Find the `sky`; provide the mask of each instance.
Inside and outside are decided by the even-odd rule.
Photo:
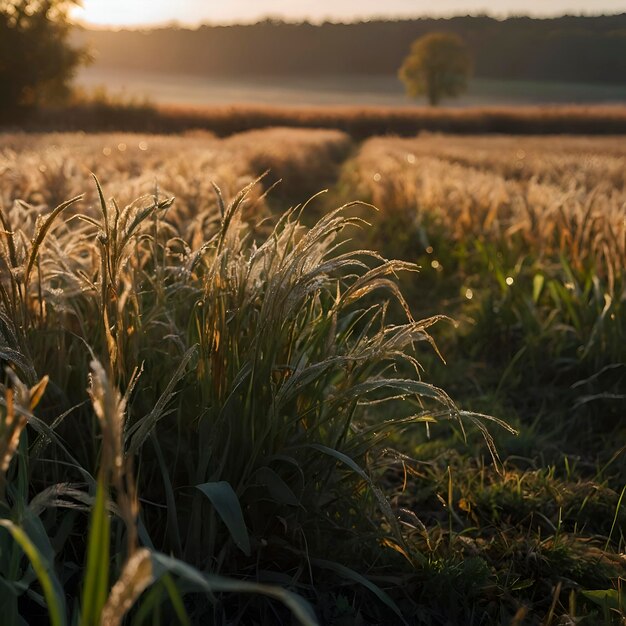
[[[487,14],[498,16],[526,14],[548,16],[566,13],[577,14],[626,13],[626,0],[439,0],[435,3],[429,0],[335,0],[83,0],[83,7],[75,9],[74,16],[77,20],[99,26],[151,26],[175,21],[183,25],[196,25],[200,23],[216,23],[253,22],[268,16],[277,17],[292,21],[306,19],[313,21],[333,20],[338,21],[349,21],[374,17],[397,17],[442,16],[458,14]]]

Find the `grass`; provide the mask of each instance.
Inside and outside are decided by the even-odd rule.
[[[0,155],[2,212],[0,353],[4,367],[0,454],[2,473],[0,551],[3,603],[9,623],[49,619],[54,623],[253,623],[324,623],[497,624],[616,623],[623,622],[625,450],[623,446],[624,332],[624,153],[620,138],[377,138],[357,146],[339,131],[262,130],[224,139],[203,133],[182,137],[134,135],[4,135]],[[329,181],[331,193],[285,213],[319,180]],[[332,208],[355,196],[376,203],[381,211],[358,205]],[[302,183],[267,190],[278,177]],[[267,167],[274,178],[254,183]]]
[[[91,180],[91,172],[97,172],[100,181],[121,204],[128,204],[138,196],[153,192],[156,183],[163,194],[177,197],[174,210],[191,225],[207,211],[217,211],[215,195],[211,183],[215,182],[227,197],[234,197],[238,191],[269,170],[262,183],[250,191],[249,202],[254,223],[271,215],[270,203],[282,210],[291,203],[302,203],[320,190],[315,181],[332,185],[342,162],[352,149],[352,143],[345,133],[332,130],[315,131],[283,128],[245,133],[221,140],[205,131],[190,132],[183,137],[136,134],[53,134],[44,145],[39,136],[21,133],[3,134],[0,170],[3,177],[0,196],[4,205],[9,207],[16,197],[33,205],[44,204],[51,208],[74,196],[84,193],[84,200],[76,206],[79,211],[96,201],[97,195]],[[263,198],[263,191],[275,185],[272,193]]]
[[[599,379],[607,374],[607,399],[613,392],[619,402],[621,374],[616,374],[626,357],[622,349],[624,272],[626,265],[626,237],[624,217],[623,153],[616,140],[528,138],[519,141],[506,138],[483,139],[478,152],[471,139],[447,139],[434,136],[418,140],[374,139],[365,144],[344,176],[343,186],[359,189],[361,195],[380,207],[388,207],[376,232],[376,248],[424,263],[433,277],[435,289],[448,289],[447,296],[460,296],[455,317],[470,320],[464,338],[479,363],[493,358],[499,369],[509,367],[526,397],[530,387],[545,391],[556,376],[558,386],[582,391],[588,378],[594,377],[597,400]],[[393,230],[404,233],[402,238],[392,238]],[[509,386],[503,379],[500,390]]]
[[[323,107],[229,106],[212,106],[148,105],[144,103],[118,103],[113,99],[110,103],[106,101],[78,103],[55,109],[51,108],[32,112],[25,118],[0,120],[0,128],[9,129],[20,128],[32,131],[134,132],[175,134],[198,129],[210,131],[220,136],[274,127],[321,128],[343,131],[356,141],[381,135],[413,136],[423,131],[476,135],[485,134],[546,135],[572,134],[581,135],[612,135],[626,133],[626,109],[620,105],[564,105],[477,107],[459,109],[360,107],[331,106]]]

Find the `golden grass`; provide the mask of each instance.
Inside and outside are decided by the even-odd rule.
[[[72,533],[55,542],[56,554],[41,559],[16,523],[29,509],[40,517],[42,534],[61,538],[58,515],[42,515],[50,507],[93,510],[81,605],[73,598],[72,622],[117,624],[136,600],[144,615],[165,613],[164,622],[184,623],[186,609],[198,620],[223,612],[264,623],[287,614],[247,600],[211,605],[204,596],[182,598],[171,580],[147,589],[165,571],[199,586],[207,594],[254,591],[280,600],[305,624],[309,613],[286,591],[250,581],[275,573],[317,603],[322,618],[338,582],[369,582],[365,595],[349,595],[369,622],[396,623],[398,597],[412,624],[425,609],[446,614],[445,623],[469,622],[478,611],[500,620],[503,609],[492,601],[495,589],[512,609],[552,615],[559,593],[545,592],[554,581],[561,589],[564,571],[572,591],[607,588],[622,570],[621,500],[612,473],[623,428],[613,423],[607,437],[599,421],[609,422],[622,401],[623,276],[626,267],[626,148],[621,137],[461,137],[372,138],[344,165],[337,191],[380,207],[377,228],[387,227],[390,255],[397,255],[403,237],[417,248],[414,232],[422,225],[452,284],[454,263],[476,239],[521,266],[526,255],[538,262],[501,292],[492,291],[494,265],[475,263],[476,296],[457,297],[476,321],[472,340],[478,357],[468,357],[467,341],[451,356],[452,389],[499,396],[512,390],[525,397],[516,407],[566,434],[554,447],[569,455],[568,436],[584,441],[586,459],[599,450],[589,432],[606,436],[591,482],[586,461],[567,482],[545,466],[543,443],[526,424],[519,452],[496,474],[483,462],[459,455],[437,427],[427,444],[404,431],[409,424],[460,417],[484,432],[483,415],[458,411],[446,393],[422,381],[417,359],[438,316],[389,326],[386,299],[449,309],[435,290],[405,302],[393,278],[399,270],[416,269],[408,262],[385,262],[377,254],[336,249],[336,234],[360,220],[331,213],[307,230],[292,211],[280,220],[270,235],[257,237],[240,210],[254,223],[272,212],[262,191],[250,188],[227,208],[211,186],[215,180],[229,197],[269,167],[301,199],[327,175],[336,175],[353,144],[346,134],[333,130],[261,129],[223,139],[201,130],[182,137],[132,134],[0,135],[0,355],[26,382],[15,377],[0,386],[0,497],[12,520],[0,519],[19,544],[4,552],[4,563],[23,565],[8,585],[25,580],[27,554],[43,588],[53,622],[77,589],[55,591],[55,569],[64,581],[76,576],[84,536]],[[568,298],[558,256],[589,268],[597,297],[586,289]],[[93,171],[120,203],[100,201],[89,172]],[[540,301],[534,294],[536,270],[556,294]],[[402,437],[402,455],[387,450],[392,427]],[[220,495],[245,523],[224,515],[213,499]],[[607,402],[577,417],[576,408],[603,398]],[[385,495],[375,485],[390,460],[393,480],[385,472]],[[14,595],[6,612],[32,608]],[[50,212],[56,204],[86,191],[85,198]],[[422,261],[429,249],[410,250],[407,258]],[[534,463],[541,471],[520,471],[514,463]],[[547,526],[532,527],[537,510]],[[33,430],[33,446],[19,436]],[[419,595],[405,604],[407,588]]]
[[[273,128],[220,139],[204,131],[191,132],[181,137],[138,134],[104,134],[62,133],[41,135],[20,133],[0,135],[0,202],[7,208],[17,198],[40,208],[53,207],[87,189],[86,201],[76,206],[80,211],[94,204],[97,199],[91,179],[92,172],[97,175],[103,186],[123,205],[142,195],[154,192],[156,185],[164,196],[176,196],[176,211],[184,216],[196,218],[206,211],[216,209],[212,184],[216,183],[227,197],[232,197],[240,190],[267,170],[272,171],[267,183],[283,179],[287,191],[299,201],[305,201],[333,171],[350,147],[350,139],[342,132],[331,130],[310,130]],[[251,193],[258,219],[268,213],[258,188]]]
[[[432,135],[423,135],[416,139],[374,138],[365,143],[345,176],[345,183],[380,208],[382,221],[389,213],[399,211],[418,222],[426,219],[455,241],[522,241],[525,248],[541,255],[562,255],[576,267],[595,263],[611,282],[626,268],[626,145],[622,137],[593,138],[499,137],[468,138]]]

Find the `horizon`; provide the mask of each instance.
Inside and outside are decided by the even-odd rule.
[[[196,28],[202,26],[250,25],[267,20],[276,20],[288,23],[353,23],[382,20],[443,19],[457,17],[487,16],[496,19],[523,17],[550,19],[565,16],[578,16],[593,17],[626,13],[626,3],[622,0],[605,0],[601,3],[596,3],[592,10],[588,9],[588,2],[580,0],[547,0],[531,3],[518,0],[494,0],[487,6],[472,0],[442,0],[437,11],[416,9],[414,0],[388,0],[386,11],[377,11],[378,3],[373,0],[347,0],[331,9],[323,7],[328,3],[307,0],[298,3],[300,9],[289,8],[285,11],[281,0],[237,0],[226,6],[209,6],[202,0],[184,0],[175,7],[165,0],[153,0],[148,3],[140,0],[84,0],[82,7],[75,7],[70,13],[77,24],[87,28],[106,29],[137,29],[171,27]],[[529,10],[529,5],[540,5]]]

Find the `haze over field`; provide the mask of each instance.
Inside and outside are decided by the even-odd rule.
[[[310,19],[314,21],[333,20],[353,20],[373,17],[413,17],[424,15],[478,14],[505,15],[527,14],[541,16],[564,14],[596,14],[621,12],[626,10],[626,3],[622,0],[601,0],[591,3],[586,0],[493,0],[489,2],[472,0],[441,0],[435,5],[425,0],[390,0],[382,5],[376,0],[344,0],[340,2],[305,0],[289,3],[282,0],[235,0],[228,2],[221,2],[198,0],[185,0],[175,3],[165,0],[85,0],[83,7],[75,11],[75,17],[90,24],[105,26],[131,26],[154,25],[175,21],[182,24],[252,22],[269,15],[292,20]]]
[[[467,44],[474,70],[467,94],[452,103],[457,106],[564,103],[617,103],[626,101],[626,14],[594,17],[522,18],[497,19],[485,16],[371,21],[345,24],[290,23],[274,20],[245,25],[158,28],[153,30],[75,29],[75,44],[92,49],[95,63],[79,73],[79,83],[87,88],[102,84],[111,92],[140,98],[145,96],[157,103],[212,104],[242,104],[396,106],[412,106],[413,101],[407,97],[397,73],[414,40],[431,32],[447,32],[458,36]]]
[[[221,105],[280,105],[289,107],[332,106],[399,107],[414,108],[417,102],[407,96],[401,83],[395,76],[383,75],[368,76],[358,75],[227,77],[180,75],[153,72],[125,71],[89,67],[80,70],[76,81],[79,86],[89,90],[105,85],[111,94],[138,100],[146,99],[156,104]],[[471,80],[468,92],[458,99],[448,101],[446,106],[457,107],[508,105],[551,104],[576,102],[583,103],[612,104],[626,102],[626,85],[597,85],[581,83],[554,83],[550,82],[483,79]]]

